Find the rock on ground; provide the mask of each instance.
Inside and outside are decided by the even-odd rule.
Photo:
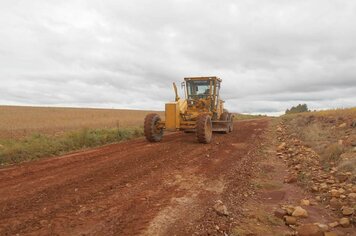
[[[311,224],[304,224],[306,225],[302,225],[297,228],[297,232],[299,236],[322,236],[324,235],[322,231],[317,225]]]

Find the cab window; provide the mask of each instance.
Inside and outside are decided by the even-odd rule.
[[[187,89],[188,99],[204,98],[210,95],[210,81],[187,81]]]

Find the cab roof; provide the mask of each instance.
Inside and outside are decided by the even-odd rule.
[[[222,81],[221,79],[215,76],[208,76],[204,77],[185,77],[184,79],[185,81],[192,80],[216,80],[220,82]]]

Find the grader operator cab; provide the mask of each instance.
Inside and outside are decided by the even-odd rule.
[[[170,102],[165,104],[165,121],[162,121],[158,114],[154,113],[150,113],[145,117],[144,126],[144,133],[147,140],[151,142],[157,142],[161,141],[163,134],[163,130],[174,131],[196,132],[197,139],[201,143],[210,143],[212,138],[212,132],[214,131],[228,133],[233,130],[233,115],[224,108],[224,101],[220,99],[219,92],[222,80],[217,77],[214,76],[210,77],[193,77],[185,78],[181,86],[185,88],[185,99],[180,99],[175,83],[173,83],[175,94],[175,102]]]

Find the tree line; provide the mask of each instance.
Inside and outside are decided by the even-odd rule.
[[[304,112],[308,112],[310,111],[307,106],[307,104],[299,104],[296,106],[292,106],[289,110],[288,108],[285,112],[285,114],[291,114]]]

